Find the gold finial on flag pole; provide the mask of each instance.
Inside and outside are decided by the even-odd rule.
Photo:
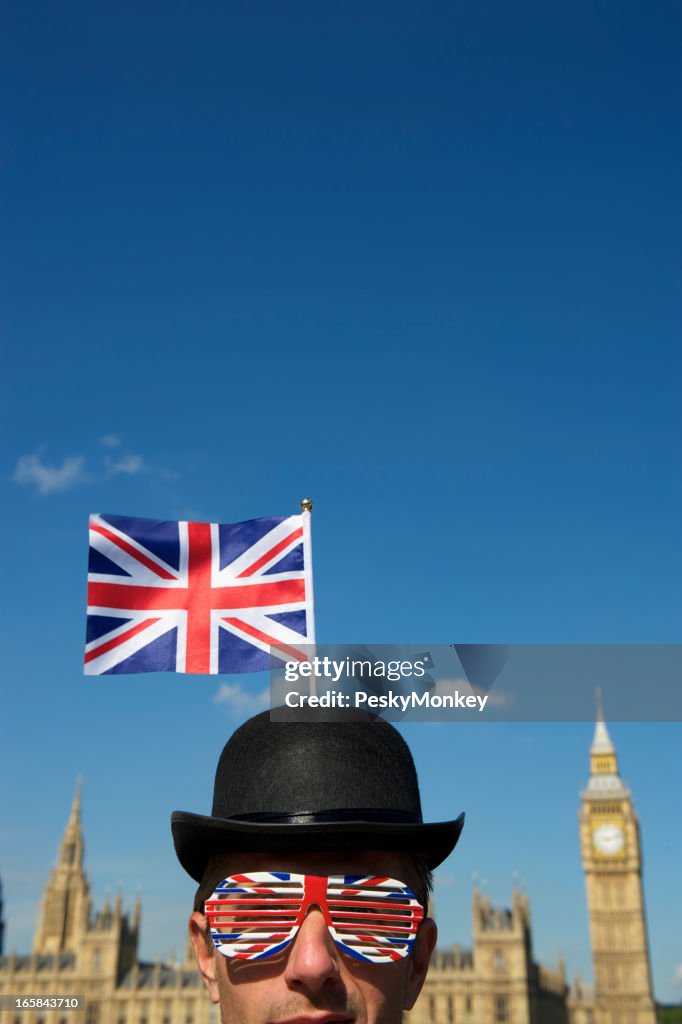
[[[301,512],[312,512],[313,504],[312,500],[306,497],[300,500],[300,508]]]

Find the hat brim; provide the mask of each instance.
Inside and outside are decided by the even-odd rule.
[[[176,854],[182,866],[195,881],[200,882],[209,859],[216,854],[239,852],[261,852],[266,853],[315,851],[392,850],[423,856],[430,870],[436,868],[455,848],[464,824],[464,814],[451,821],[433,823],[373,822],[359,820],[294,823],[258,822],[219,818],[178,811],[172,813],[171,826]]]

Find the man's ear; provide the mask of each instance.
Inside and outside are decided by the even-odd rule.
[[[404,993],[404,1010],[410,1010],[414,1006],[426,978],[431,956],[437,942],[437,927],[434,920],[430,918],[425,918],[420,925],[412,950],[408,958],[408,973]]]
[[[219,992],[216,974],[217,960],[213,946],[207,943],[208,926],[206,917],[195,910],[189,918],[188,926],[198,968],[212,1002],[217,1004],[219,1000]]]

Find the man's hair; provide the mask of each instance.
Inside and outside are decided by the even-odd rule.
[[[403,853],[409,869],[410,878],[400,879],[411,884],[417,899],[427,913],[433,889],[433,875],[425,857],[415,854]],[[223,856],[218,855],[210,858],[206,866],[200,883],[195,893],[194,910],[203,914],[205,901],[210,898],[218,884],[224,879]],[[204,937],[208,948],[212,951],[214,947],[211,940],[210,929],[207,921]]]

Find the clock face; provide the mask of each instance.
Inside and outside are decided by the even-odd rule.
[[[609,856],[620,853],[624,845],[624,834],[621,827],[612,823],[605,823],[594,830],[593,836],[594,846],[602,855]]]

